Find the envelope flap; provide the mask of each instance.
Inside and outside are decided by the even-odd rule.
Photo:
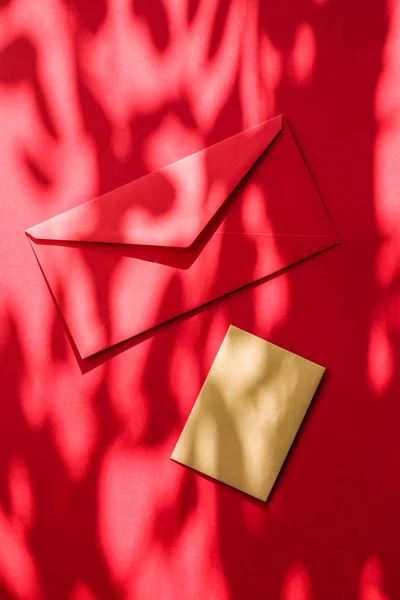
[[[261,155],[282,129],[282,115],[274,118],[169,165],[159,170],[72,209],[27,230],[27,234],[38,240],[99,242],[105,243],[185,247],[190,245]]]

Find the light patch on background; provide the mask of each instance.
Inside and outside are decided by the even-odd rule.
[[[49,294],[45,302],[35,304],[35,319],[32,319],[32,314],[24,309],[27,301],[24,286],[20,283],[26,284],[26,289],[32,294],[32,280],[37,279],[41,286],[46,284],[42,281],[43,277],[39,269],[25,270],[24,274],[25,280],[11,278],[7,281],[8,285],[7,294],[10,306],[9,319],[15,322],[16,334],[21,346],[21,352],[25,361],[23,374],[20,374],[18,382],[20,395],[20,405],[24,416],[30,426],[35,429],[43,423],[46,413],[46,407],[43,395],[44,382],[42,365],[46,363],[48,356],[52,319],[56,310]],[[26,249],[32,254],[32,260],[36,261],[30,248]],[[5,333],[4,327],[1,332]]]
[[[288,570],[285,576],[280,597],[280,600],[312,600],[312,585],[310,576],[304,566],[299,563],[294,563]]]
[[[388,11],[390,15],[389,27],[383,52],[383,67],[377,84],[375,100],[375,112],[378,128],[375,144],[375,172],[374,176],[375,188],[375,209],[376,221],[382,235],[389,237],[396,237],[400,226],[400,172],[397,167],[400,154],[400,87],[398,73],[398,57],[400,53],[400,4],[392,0],[388,4]],[[383,254],[382,261],[387,260]]]
[[[295,85],[302,86],[309,84],[312,78],[317,52],[317,43],[315,38],[315,34],[311,26],[307,23],[303,23],[298,25],[295,33],[294,44],[289,57],[289,74]]]
[[[86,583],[82,582],[74,583],[69,599],[70,600],[97,600],[97,596],[92,591]]]
[[[39,576],[26,539],[19,527],[9,522],[7,518],[0,509],[0,579],[5,587],[20,600],[25,600],[32,597],[36,600],[44,600],[40,587]]]
[[[204,519],[200,518],[202,510],[206,512],[209,522],[212,517],[205,505],[200,504],[194,514],[190,516],[171,547],[163,548],[160,544],[154,543],[149,548],[145,558],[141,563],[137,573],[131,577],[129,588],[126,600],[154,600],[154,574],[157,573],[157,581],[158,591],[162,590],[162,599],[173,600],[180,598],[187,600],[198,600],[203,597],[212,600],[230,600],[231,595],[221,563],[221,558],[217,547],[218,542],[213,534],[213,525],[205,526]]]
[[[171,598],[168,592],[173,591],[172,600],[179,598],[187,600],[197,600],[202,597],[212,600],[230,600],[231,596],[230,587],[225,574],[219,549],[219,543],[215,533],[218,523],[218,491],[215,485],[199,477],[195,477],[194,482],[197,487],[196,494],[197,502],[183,523],[172,544],[164,544],[155,538],[148,547],[146,554],[141,556],[136,563],[126,588],[126,600],[154,600],[154,574],[157,573],[158,591],[162,590],[162,597]],[[181,500],[176,494],[177,485],[166,500],[159,499],[159,508],[179,509]],[[171,462],[173,470],[182,473],[183,477],[193,477]],[[154,509],[157,518],[157,505]],[[207,513],[207,521],[203,520]],[[193,585],[194,580],[198,585]]]
[[[61,366],[56,370],[57,375],[52,382],[52,403],[50,416],[54,438],[61,457],[68,471],[71,481],[78,481],[86,475],[97,440],[97,420],[94,408],[91,403],[92,393],[83,387],[76,389],[72,395],[70,389],[74,389],[73,382],[76,376],[69,368],[65,369]]]
[[[383,576],[381,564],[377,558],[371,556],[364,564],[361,571],[359,582],[359,600],[393,600],[383,592]]]
[[[391,115],[390,119],[383,123],[379,131],[375,144],[375,208],[376,222],[382,234],[389,237],[397,235],[400,227],[400,204],[399,200],[400,188],[400,171],[398,168],[398,158],[400,155],[400,110],[397,116]]]
[[[399,259],[400,255],[400,241],[397,236],[382,241],[381,245],[376,254],[375,267],[375,275],[378,285],[383,289],[391,285],[395,279],[400,267]]]
[[[182,92],[188,96],[191,110],[200,128],[206,131],[210,131],[231,93],[236,79],[241,49],[240,40],[247,7],[242,0],[234,0],[230,5],[220,43],[214,56],[210,60],[208,54],[219,0],[205,0],[196,12],[193,22],[188,26],[184,16],[185,5],[167,1],[164,6],[172,34],[169,45],[161,54],[153,42],[149,28],[144,19],[132,17],[131,4],[128,0],[112,0],[109,4],[105,20],[95,35],[88,32],[80,32],[80,60],[86,83],[107,116],[113,128],[112,143],[119,157],[127,153],[126,133],[124,129],[137,111],[147,113],[156,112],[161,106],[182,97]]]
[[[0,151],[5,161],[9,157],[11,171],[7,169],[6,181],[10,181],[14,196],[19,188],[21,197],[27,199],[26,205],[33,200],[44,209],[36,218],[42,220],[50,216],[44,198],[48,201],[57,197],[59,211],[70,207],[75,196],[81,200],[94,191],[97,178],[92,143],[85,133],[77,95],[74,50],[66,12],[60,2],[31,2],[27,0],[16,0],[10,6],[5,30],[0,27],[2,46],[9,44],[15,35],[25,35],[29,44],[33,44],[37,53],[37,75],[45,101],[59,138],[55,141],[43,124],[32,85],[24,82],[9,90],[6,86],[0,86],[0,115],[4,114],[2,121],[2,141],[9,146],[8,151]],[[25,153],[38,164],[45,174],[50,175],[52,185],[48,189],[37,184],[21,162],[21,153]]]
[[[394,373],[395,359],[395,354],[394,349],[390,340],[384,318],[378,317],[373,320],[370,327],[368,350],[368,365],[367,376],[370,389],[378,396],[382,395],[387,391]]]
[[[181,69],[181,60],[176,42],[161,54],[153,43],[151,34],[145,22],[140,19],[132,18],[131,2],[127,0],[111,0],[108,5],[107,17],[95,35],[87,32],[82,37],[80,52],[86,82],[113,126],[119,129],[129,122],[132,115],[137,111],[148,113],[157,111],[164,103],[177,97],[179,93],[179,73]]]
[[[275,47],[266,32],[262,31],[260,39],[260,56],[259,60],[260,76],[263,81],[266,110],[266,117],[270,118],[276,116],[276,102],[275,97],[276,91],[280,84],[283,70],[283,59],[282,54],[279,49]]]
[[[142,466],[136,455],[126,448],[122,444],[116,443],[108,449],[104,456],[101,470],[99,474],[98,499],[98,535],[101,548],[113,578],[122,584],[127,576],[132,563],[139,558],[141,553],[146,546],[146,541],[151,533],[152,511],[148,510],[152,503],[152,493],[151,484],[148,479],[151,473],[143,472]]]
[[[52,197],[57,198],[58,211],[66,210],[89,200],[98,194],[98,176],[94,142],[83,132],[76,131],[72,134],[62,139],[54,153],[54,163],[52,173],[56,175],[52,192]],[[46,154],[45,149],[42,147],[41,155]],[[53,215],[47,214],[45,218]]]
[[[400,53],[400,3],[390,0],[387,7],[389,28],[387,34],[383,51],[383,67],[377,83],[375,99],[375,113],[377,128],[374,150],[374,200],[375,218],[377,229],[381,236],[381,244],[376,253],[375,268],[375,275],[380,295],[370,324],[368,358],[368,380],[371,390],[377,395],[382,395],[388,390],[395,369],[395,353],[390,337],[398,327],[398,316],[400,312],[400,303],[395,283],[400,271],[400,247],[398,241],[398,234],[400,226],[400,173],[398,166],[400,151],[400,88],[398,72],[398,57]]]
[[[290,304],[290,288],[287,274],[281,274],[270,280],[267,285],[261,285],[256,287],[253,292],[255,322],[259,330],[263,332],[265,338],[275,328],[284,323],[289,312]],[[277,249],[271,247],[269,251],[275,251],[278,253]]]
[[[166,600],[176,600],[176,598],[188,598],[184,593],[184,586],[181,578],[176,578],[173,567],[169,559],[155,543],[153,546],[148,548],[145,558],[131,582],[132,589],[129,590],[126,596],[127,600],[136,600],[138,597],[141,600],[154,600],[154,575],[157,574],[157,587],[159,596]]]
[[[38,201],[40,192],[25,169],[21,169],[21,152],[28,151],[34,156],[41,156],[41,151],[45,145],[48,150],[47,165],[51,167],[53,162],[52,151],[54,147],[54,143],[51,137],[42,125],[34,100],[31,88],[24,82],[12,88],[0,85],[0,116],[2,124],[2,134],[0,138],[0,150],[2,158],[2,168],[7,175],[3,180],[0,195],[1,200],[5,202],[10,200],[10,196],[6,197],[8,187],[13,194],[20,193],[22,199],[26,197],[31,201]],[[46,200],[49,193],[45,190],[41,189],[43,203],[43,195]]]
[[[128,578],[131,567],[140,563],[143,555],[147,556],[148,540],[153,540],[154,515],[157,514],[157,504],[164,505],[174,498],[183,473],[180,469],[170,470],[171,464],[165,455],[164,469],[160,469],[160,449],[131,448],[121,439],[113,444],[105,453],[99,475],[98,498],[99,515],[98,520],[98,538],[103,554],[114,580],[122,584]]]
[[[117,355],[109,364],[111,368],[108,370],[109,381],[108,390],[113,410],[118,418],[124,423],[124,429],[129,431],[130,440],[139,441],[147,425],[150,411],[147,394],[142,385],[142,377],[147,367],[152,347],[153,339],[150,338],[129,351],[132,365],[130,369],[126,369],[126,358],[124,353]]]
[[[76,86],[76,64],[74,43],[71,35],[67,9],[62,2],[56,1],[51,2],[40,0],[33,3],[28,0],[19,1],[18,27],[19,31],[26,29],[27,35],[34,45],[38,52],[38,73],[40,84],[48,104],[51,117],[55,120],[57,132],[63,137],[68,137],[84,125],[79,108],[79,99]]]
[[[240,76],[239,80],[241,100],[243,130],[254,126],[266,119],[266,109],[262,92],[260,88],[261,84],[259,73],[258,54],[259,45],[258,36],[258,5],[255,1],[249,4],[241,37],[242,49],[242,54]]]
[[[231,93],[236,79],[238,62],[240,57],[240,43],[238,43],[242,35],[245,12],[242,0],[234,0],[230,3],[224,29],[218,49],[212,59],[208,61],[208,52],[212,34],[215,15],[220,0],[203,0],[192,23],[185,45],[185,88],[190,100],[193,113],[201,129],[208,131],[212,129],[218,116],[225,105]]]

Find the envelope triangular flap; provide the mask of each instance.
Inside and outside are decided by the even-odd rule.
[[[29,229],[27,233],[37,240],[46,240],[80,242],[96,242],[116,244],[131,244],[160,246],[189,247],[261,155],[281,131],[283,126],[283,117],[281,115],[184,158],[161,169],[72,209]]]

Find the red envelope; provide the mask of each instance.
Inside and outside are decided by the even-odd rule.
[[[27,230],[42,270],[82,358],[92,355],[260,279],[338,243],[337,234],[289,128],[282,115],[259,125],[176,162]]]

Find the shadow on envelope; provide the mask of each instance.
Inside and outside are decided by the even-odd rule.
[[[280,116],[258,126],[252,136],[244,132],[78,207],[28,230],[35,253],[81,357],[86,358],[250,284],[263,279],[291,265],[338,243],[337,234],[288,126]],[[153,217],[148,228],[142,207],[132,214],[138,195],[154,203],[164,188],[162,181],[174,178],[177,187],[178,207],[170,219],[160,225]],[[187,171],[195,178],[195,169],[212,158],[206,189],[201,193],[200,204],[206,209],[198,211],[199,198]],[[184,294],[180,304],[171,296],[164,298],[161,319],[155,300],[164,297],[164,291],[173,277],[179,278]],[[223,276],[214,282],[215,265],[222,251],[230,259]],[[246,260],[246,248],[250,240],[254,250],[254,261]],[[121,220],[128,212],[131,228],[121,227]],[[92,228],[93,220],[99,224],[96,230]],[[106,276],[113,271],[113,282]]]

